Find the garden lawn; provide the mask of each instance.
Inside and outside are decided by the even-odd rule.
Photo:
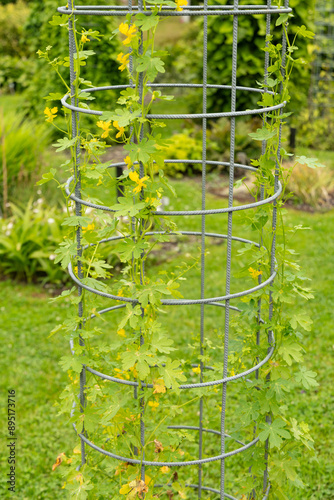
[[[13,284],[9,281],[0,282],[1,381],[2,394],[1,417],[2,446],[6,444],[6,393],[8,389],[15,389],[17,394],[17,499],[46,499],[66,497],[59,474],[51,470],[58,454],[62,452],[71,452],[75,442],[73,431],[67,422],[57,417],[57,409],[54,405],[66,382],[66,374],[59,371],[58,362],[61,356],[68,354],[68,346],[59,335],[47,339],[50,330],[66,316],[68,303],[49,303],[47,294],[38,286]],[[311,214],[289,210],[286,216],[288,225],[295,226],[301,224],[312,229],[298,232],[294,237],[293,244],[300,257],[300,263],[312,281],[312,286],[315,292],[315,299],[307,305],[307,310],[314,322],[313,329],[305,337],[307,367],[319,373],[319,387],[307,392],[301,389],[286,397],[288,414],[308,423],[315,439],[316,456],[312,458],[305,453],[300,465],[300,476],[307,485],[305,490],[293,494],[293,500],[332,500],[334,496],[334,449],[331,430],[333,426],[334,400],[332,385],[334,374],[334,332],[332,328],[334,305],[332,289],[334,264],[334,211],[323,214]],[[223,262],[226,246],[208,242],[207,273],[206,294],[224,290]],[[198,319],[194,319],[193,308],[170,308],[170,322],[179,324],[177,334],[178,346],[186,352]],[[198,208],[200,201],[200,184],[196,179],[174,182],[179,198],[173,207],[187,209]],[[161,263],[158,253],[154,258],[164,269],[172,269],[183,257],[183,253],[191,252],[199,246],[199,243],[180,243],[179,249],[171,248]],[[226,232],[226,216],[209,216],[207,222],[207,231]],[[198,272],[189,274],[185,289],[194,298],[199,291]],[[179,229],[200,230],[200,217],[188,217],[179,222]],[[212,208],[227,204],[225,200],[208,195],[206,208]],[[5,477],[8,467],[5,451],[1,456],[1,486],[5,488]],[[240,229],[241,214],[235,216],[234,234],[241,236]],[[296,312],[306,305],[295,302]],[[10,498],[4,490],[0,498]],[[236,290],[238,286],[236,279],[233,283]],[[182,313],[183,321],[178,321]]]

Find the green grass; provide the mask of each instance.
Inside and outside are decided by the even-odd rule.
[[[57,455],[75,440],[70,427],[57,420],[57,410],[54,405],[65,383],[66,375],[59,370],[58,363],[60,354],[68,352],[68,347],[59,337],[52,341],[46,340],[53,325],[64,318],[67,312],[63,306],[55,307],[48,302],[48,296],[41,288],[25,285],[15,284],[8,281],[0,283],[1,380],[1,457],[0,498],[38,499],[65,498],[59,477],[51,473],[51,469]],[[7,390],[16,390],[16,416],[17,458],[16,471],[17,483],[16,495],[10,495],[5,484],[8,471],[7,456],[8,434],[6,430],[7,406]]]
[[[54,405],[66,383],[66,374],[59,371],[58,362],[60,357],[68,353],[68,345],[58,336],[47,338],[51,328],[65,317],[70,306],[66,302],[62,305],[49,303],[47,294],[40,288],[6,281],[0,283],[1,381],[2,396],[1,421],[6,422],[6,391],[15,388],[17,401],[17,498],[24,499],[36,498],[40,499],[65,498],[59,475],[50,471],[58,453],[71,451],[75,441],[73,431],[68,423],[57,417],[57,409]],[[301,231],[294,237],[293,246],[300,255],[300,262],[314,282],[315,298],[306,308],[314,321],[314,328],[305,337],[307,366],[319,374],[319,388],[306,392],[299,390],[285,398],[289,414],[309,423],[315,440],[316,458],[310,458],[306,453],[301,462],[301,477],[308,486],[306,490],[294,494],[293,500],[332,500],[334,496],[334,447],[331,434],[334,405],[332,386],[334,374],[334,334],[332,329],[334,302],[332,291],[332,280],[334,264],[334,211],[323,214],[310,214],[289,210],[287,214],[287,222],[292,225],[302,224],[311,227],[311,231]],[[197,335],[199,324],[199,310],[197,306],[181,308],[168,308],[168,322],[171,332],[176,332],[177,345],[186,356],[190,352],[188,345],[193,334]],[[223,269],[226,246],[208,243],[206,294],[214,294],[222,292],[224,285]],[[179,197],[173,206],[188,209],[198,207],[200,200],[200,184],[194,179],[175,182]],[[182,241],[169,249],[163,261],[158,253],[151,262],[170,269],[182,260],[185,254],[197,252],[198,242]],[[199,297],[199,274],[195,271],[189,274],[184,290],[188,297]],[[207,231],[225,232],[226,227],[226,216],[209,216],[207,222]],[[8,466],[6,462],[6,425],[2,424],[1,482],[3,489]],[[179,224],[179,229],[200,230],[200,219],[196,217],[185,217]],[[208,331],[219,324],[224,316],[208,308],[207,319]],[[207,208],[220,207],[224,201],[208,194]],[[234,232],[240,235],[242,216],[240,213],[235,219]],[[207,441],[207,451],[213,449],[213,441]],[[230,397],[238,387],[235,383],[233,388],[229,389]],[[234,461],[226,462],[231,473]],[[231,397],[229,409],[236,407]],[[10,498],[4,490],[0,498]],[[305,306],[296,302],[296,310]],[[237,289],[239,284],[234,280],[233,287]],[[233,480],[228,474],[228,485]],[[190,421],[193,417],[189,414],[185,414]]]
[[[19,109],[21,110],[24,103],[24,97],[20,94],[16,94],[14,95],[0,95],[0,109],[2,108],[4,112],[5,113],[11,111],[15,111]]]

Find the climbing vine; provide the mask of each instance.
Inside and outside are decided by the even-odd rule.
[[[182,298],[180,285],[191,269],[197,268],[199,256],[194,255],[190,264],[179,264],[169,271],[145,272],[145,264],[149,255],[178,230],[173,218],[157,214],[164,195],[176,196],[173,186],[164,175],[165,152],[168,142],[161,137],[162,121],[147,117],[155,100],[174,99],[151,86],[159,73],[164,73],[164,51],[157,50],[155,43],[156,32],[161,20],[158,12],[165,6],[181,11],[187,0],[150,0],[151,14],[129,13],[112,35],[120,35],[124,49],[117,57],[120,73],[127,73],[130,85],[121,92],[115,109],[104,113],[96,122],[96,133],[90,132],[76,112],[74,123],[69,109],[62,107],[68,128],[55,145],[57,151],[69,150],[71,157],[61,166],[73,175],[69,195],[53,168],[38,184],[54,180],[65,195],[68,215],[63,224],[68,227],[68,234],[57,250],[55,262],[72,269],[83,285],[120,298],[125,303],[110,324],[110,317],[99,313],[100,303],[98,297],[82,288],[78,296],[76,287],[64,292],[56,300],[68,299],[73,306],[67,320],[53,329],[52,335],[61,332],[64,338],[71,342],[72,352],[62,358],[61,365],[71,379],[60,398],[59,413],[68,417],[80,433],[102,449],[139,462],[133,465],[125,459],[118,461],[97,453],[87,446],[83,463],[80,444],[70,453],[60,453],[53,468],[59,468],[64,479],[64,487],[72,498],[146,498],[191,498],[191,491],[185,486],[193,481],[194,471],[187,468],[176,469],[165,465],[158,467],[142,467],[143,460],[154,463],[193,460],[196,455],[193,432],[183,429],[169,429],[170,423],[202,397],[212,407],[219,406],[216,386],[195,389],[190,399],[181,398],[180,383],[188,380],[187,374],[201,378],[203,364],[215,368],[205,373],[205,382],[222,378],[221,350],[211,349],[213,342],[205,338],[203,354],[193,362],[173,358],[176,347],[168,331],[160,300],[167,298]],[[254,430],[259,437],[259,443],[247,450],[242,468],[246,473],[238,489],[239,498],[260,498],[271,481],[270,498],[287,499],[288,484],[301,489],[303,485],[298,473],[298,457],[305,447],[312,450],[313,442],[308,426],[290,416],[284,398],[298,385],[308,389],[316,386],[315,373],[307,370],[303,363],[303,331],[309,331],[312,322],[305,312],[296,313],[291,306],[298,299],[310,300],[313,295],[290,247],[291,238],[301,227],[288,228],[284,222],[285,188],[294,166],[285,162],[289,156],[281,144],[281,124],[288,115],[278,110],[267,114],[263,127],[251,136],[256,140],[265,142],[264,154],[252,164],[257,167],[252,194],[257,201],[264,194],[271,197],[278,187],[275,177],[279,176],[283,195],[271,205],[263,205],[250,214],[243,211],[245,229],[256,234],[253,239],[262,242],[258,247],[247,245],[238,253],[245,265],[238,275],[257,282],[267,280],[275,271],[277,275],[268,295],[267,287],[244,297],[230,323],[236,336],[229,352],[229,376],[253,366],[267,355],[268,347],[274,350],[269,363],[258,370],[253,380],[238,379],[237,392],[240,405],[232,437],[253,440]],[[287,33],[289,14],[279,16],[276,24],[283,26],[288,52],[282,55],[282,44],[274,45],[269,37],[265,50],[269,53],[270,62],[260,105],[266,107],[289,101],[288,89],[291,72],[299,60],[294,57],[296,37],[313,37],[304,27],[299,28],[292,43]],[[82,91],[93,85],[80,76],[80,69],[94,53],[88,46],[92,39],[104,36],[96,30],[77,28],[75,16],[54,16],[51,24],[71,30],[75,44],[73,98],[84,109],[94,97],[93,92]],[[83,206],[74,215],[71,195],[80,192],[81,198],[101,205],[100,192],[117,186],[121,194],[108,213]],[[125,169],[117,180],[103,155],[115,143],[123,144]],[[110,382],[87,371],[84,387],[84,402],[77,400],[84,365],[122,381],[135,382],[138,387]],[[63,81],[69,96],[71,91],[59,72],[59,66],[71,67],[70,58],[51,58],[52,46],[38,51]],[[61,130],[57,123],[58,106],[45,108],[45,120]],[[119,258],[122,266],[114,271],[110,263],[110,252]],[[296,158],[313,169],[317,164],[315,159]],[[271,256],[274,238],[277,247],[274,268]],[[223,346],[225,336],[217,330],[217,342]],[[111,238],[111,242],[106,256],[105,241]],[[60,96],[50,93],[49,100],[53,101]],[[212,414],[212,423],[218,425],[217,417]],[[192,349],[200,341],[194,337]],[[79,313],[73,312],[79,304]]]

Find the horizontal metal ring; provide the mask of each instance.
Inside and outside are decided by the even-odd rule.
[[[219,495],[221,494],[221,491],[213,488],[202,486],[201,485],[201,490],[210,492],[215,493]],[[200,485],[194,484],[185,484],[185,487],[188,488],[198,489]],[[269,485],[266,491],[262,500],[267,500],[271,486],[272,485]],[[224,492],[224,497],[230,500],[239,500],[234,497]],[[152,487],[157,488],[161,488],[165,486],[165,485],[156,484]],[[170,483],[166,486],[172,486],[172,483]]]
[[[235,212],[259,207],[271,203],[281,195],[282,191],[282,186],[279,180],[278,183],[278,190],[271,196],[262,200],[242,205],[216,209],[199,210],[177,211],[152,211],[152,215],[161,216],[210,215]],[[76,196],[70,191],[69,186],[74,180],[74,176],[72,176],[66,181],[65,190],[66,194],[74,201],[88,207],[115,213],[116,211],[107,206],[97,204],[86,201]],[[201,161],[195,160],[177,160],[167,159],[164,163],[202,163]],[[215,162],[207,161],[206,164],[214,164],[231,165],[227,162]],[[235,166],[248,170],[252,170],[252,167],[246,166],[239,164],[235,164]],[[125,166],[125,162],[120,162],[109,167]]]
[[[211,457],[206,459],[202,459],[193,461],[183,462],[156,462],[144,461],[133,459],[129,459],[125,457],[119,456],[105,450],[97,446],[86,438],[83,434],[77,432],[75,423],[71,423],[75,431],[82,440],[92,448],[101,453],[115,459],[134,464],[140,464],[150,466],[170,466],[168,467],[178,466],[179,467],[189,465],[197,465],[211,462],[224,459],[230,456],[235,455],[249,448],[255,444],[259,441],[258,437],[254,439],[250,442],[235,450],[228,452],[217,457]],[[74,400],[72,407],[70,417],[73,418],[74,410],[76,406],[76,402]],[[205,432],[211,432],[215,433],[218,432],[208,429],[201,429]],[[196,430],[199,428],[189,426],[185,426],[182,428],[192,428]],[[270,493],[269,492],[270,486],[269,484],[266,494]],[[226,437],[233,439],[230,435],[225,434]],[[189,485],[189,487],[197,487],[194,485]],[[236,442],[241,443],[240,440]],[[160,487],[157,484],[156,487]]]
[[[152,119],[193,119],[231,117],[246,116],[265,113],[283,108],[286,104],[286,100],[281,103],[273,106],[241,111],[228,112],[212,113],[182,114],[147,114],[146,117]],[[70,110],[79,112],[85,114],[100,116],[103,115],[103,111],[93,110],[83,108],[67,103],[67,101],[71,94],[66,94],[61,100],[62,105]],[[109,90],[125,89],[129,87],[128,85],[115,85],[113,86],[105,86],[82,89],[82,92],[91,92]],[[154,88],[157,87],[177,87],[200,88],[204,86],[200,84],[151,84],[147,86]],[[274,93],[265,89],[237,86],[236,90],[243,90],[248,92],[265,93],[265,92],[274,95]],[[231,90],[233,88],[228,85],[212,85],[208,84],[206,88],[227,89]]]
[[[276,276],[277,272],[275,270],[268,279],[260,284],[256,286],[246,290],[227,295],[209,298],[197,299],[162,299],[161,302],[162,305],[184,305],[207,304],[211,302],[216,302],[230,300],[237,298],[243,297],[251,294],[265,287],[271,283]],[[138,299],[132,299],[128,297],[122,297],[111,294],[94,289],[91,287],[82,283],[78,277],[74,274],[71,263],[68,266],[68,270],[71,277],[74,282],[80,287],[85,289],[90,292],[103,297],[124,302],[136,304],[138,303]]]
[[[134,459],[115,454],[104,449],[96,445],[91,441],[87,437],[80,433],[78,435],[87,445],[105,455],[118,460],[132,464],[138,464],[146,466],[153,466],[160,467],[164,466],[173,467],[180,467],[184,466],[197,465],[216,461],[221,460],[226,458],[240,453],[248,449],[259,441],[258,437],[254,439],[250,442],[245,445],[230,452],[224,453],[217,456],[201,459],[189,461],[179,462],[170,462],[150,461]]]
[[[288,13],[292,12],[292,8],[286,8],[268,7],[261,5],[247,5],[245,9],[240,8],[236,9],[231,5],[232,9],[228,9],[226,5],[222,10],[215,9],[199,10],[201,6],[195,6],[197,10],[185,7],[182,11],[170,10],[164,9],[157,14],[160,16],[222,16],[231,16],[267,14],[278,15],[284,13]],[[108,10],[99,6],[91,6],[88,10],[88,6],[84,9],[77,7],[74,9],[69,9],[64,6],[57,9],[58,13],[69,15],[73,14],[78,15],[116,16],[125,16],[131,13],[135,13],[138,11],[138,7],[134,6],[130,8],[121,10],[115,6],[108,6],[116,10]],[[146,15],[151,15],[150,8],[147,11],[139,11]]]
[[[249,375],[257,370],[267,363],[274,353],[275,347],[273,344],[269,349],[267,356],[261,361],[256,365],[248,370],[235,375],[218,380],[208,382],[185,384],[178,385],[180,390],[190,389],[194,389],[206,387],[210,387],[223,384],[240,379]],[[134,381],[130,381],[124,380],[104,374],[93,369],[85,365],[86,370],[102,379],[111,381],[123,385],[138,387],[139,383]],[[141,387],[146,388],[153,388],[153,384],[149,384],[141,383]]]
[[[204,304],[208,304],[211,302],[219,302],[241,297],[251,294],[265,287],[273,281],[277,273],[274,271],[269,278],[256,286],[246,290],[227,295],[209,298],[195,299],[161,299],[161,305],[183,305]],[[97,295],[122,302],[126,302],[134,304],[138,303],[138,299],[133,299],[129,297],[124,297],[97,290],[81,282],[79,278],[74,273],[72,267],[72,262],[68,266],[69,273],[74,282],[81,287]],[[146,234],[149,235],[161,234],[180,235],[192,235],[201,236],[202,232],[188,231],[181,231],[178,233],[168,233],[151,231]],[[258,243],[238,237],[232,237],[231,240],[254,245],[254,246],[259,247]],[[205,236],[223,239],[228,239],[227,235],[212,233],[205,233]],[[100,244],[125,238],[122,236],[116,236],[106,239],[100,240]]]

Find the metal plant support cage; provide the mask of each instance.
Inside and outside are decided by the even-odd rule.
[[[172,428],[198,431],[198,460],[171,462],[141,460],[119,455],[95,445],[86,434],[76,430],[81,439],[82,463],[85,463],[85,445],[92,448],[114,460],[141,465],[142,478],[147,466],[161,467],[166,466],[171,467],[198,466],[198,484],[189,484],[188,487],[197,490],[198,498],[202,498],[203,492],[213,493],[219,498],[237,499],[225,490],[225,475],[227,459],[250,448],[258,442],[259,438],[255,434],[254,439],[247,443],[236,441],[235,449],[227,452],[225,443],[230,437],[225,430],[225,418],[227,409],[227,389],[229,382],[256,375],[259,369],[271,358],[275,348],[274,333],[269,332],[267,355],[254,366],[247,370],[232,376],[228,376],[228,356],[230,317],[230,311],[238,311],[237,307],[230,304],[233,299],[243,297],[268,286],[268,295],[276,275],[275,264],[275,234],[271,250],[271,276],[263,282],[260,275],[257,286],[234,293],[231,292],[232,242],[240,242],[260,247],[260,242],[255,242],[232,235],[233,214],[237,211],[243,211],[273,202],[273,228],[276,228],[276,202],[282,191],[277,167],[275,174],[274,196],[266,197],[263,191],[259,201],[242,205],[235,205],[233,201],[234,191],[234,168],[246,171],[257,171],[254,167],[235,163],[235,148],[236,118],[242,116],[260,115],[266,121],[266,114],[278,109],[283,110],[285,103],[265,108],[259,108],[237,111],[237,91],[255,92],[259,94],[270,91],[262,88],[241,87],[237,85],[238,25],[240,16],[263,15],[266,20],[266,36],[270,35],[272,22],[281,14],[291,12],[288,1],[280,8],[273,6],[271,0],[262,5],[239,5],[239,0],[234,0],[232,5],[211,5],[205,0],[204,5],[184,7],[181,13],[174,8],[164,7],[160,13],[161,16],[204,16],[203,43],[203,84],[163,83],[152,84],[152,87],[182,87],[203,89],[203,107],[201,113],[191,114],[150,114],[151,119],[201,119],[203,130],[203,145],[202,158],[196,161],[187,159],[177,160],[184,163],[197,163],[202,165],[202,196],[201,205],[197,210],[165,211],[155,213],[160,216],[179,216],[181,220],[185,216],[196,216],[201,218],[201,231],[195,232],[182,229],[179,234],[198,236],[201,240],[201,297],[194,299],[166,299],[161,301],[164,306],[184,306],[196,304],[200,306],[200,333],[203,340],[205,325],[204,320],[206,306],[224,308],[225,316],[224,322],[225,336],[223,378],[205,382],[204,369],[211,368],[201,366],[201,378],[199,383],[189,383],[180,385],[181,393],[209,386],[222,387],[221,429],[217,430],[203,428],[203,399],[199,404],[199,426],[169,426]],[[208,59],[207,54],[208,30],[208,16],[220,16],[223,22],[233,23],[233,43],[231,85],[210,85],[207,76]],[[205,242],[208,237],[226,240],[226,284],[225,291],[214,297],[206,297],[205,292]],[[208,162],[206,156],[207,121],[221,117],[228,117],[231,122],[230,162]],[[228,208],[206,209],[206,166],[211,164],[228,166],[229,172],[229,187]],[[78,16],[123,16],[144,11],[142,1],[135,5],[129,0],[128,8],[124,6],[74,5],[74,0],[66,7],[60,7],[57,11],[63,14]],[[102,111],[79,107],[74,96],[75,92],[73,83],[75,79],[74,60],[76,51],[73,32],[73,17],[69,17],[69,38],[71,95],[66,95],[62,100],[62,105],[70,110],[72,115],[72,133],[74,138],[78,135],[77,124],[78,113],[100,116]],[[135,303],[133,299],[114,295],[93,289],[82,282],[83,277],[79,268],[77,274],[69,264],[69,272],[81,295],[83,289],[114,301],[118,304],[102,310],[98,314],[105,314],[126,306],[126,302]],[[221,88],[231,91],[231,108],[229,112],[207,113],[207,92],[208,88]],[[120,379],[97,371],[88,366],[84,366],[80,375],[80,406],[85,407],[85,394],[86,376],[92,374],[110,382],[134,387],[135,394],[138,387],[138,382]],[[76,214],[80,216],[82,204],[95,210],[112,211],[108,206],[98,205],[82,199],[80,182],[76,184],[75,192],[71,194],[71,186],[75,177],[71,177],[67,183],[66,189],[68,196],[75,202]],[[220,485],[215,488],[202,484],[202,465],[217,461],[221,463],[220,472]],[[206,217],[213,214],[220,214],[228,218],[228,231],[226,235],[206,232]],[[214,456],[204,457],[203,442],[203,433],[211,433],[220,437],[220,447]],[[103,87],[86,89],[90,92],[99,92],[124,89],[126,85]],[[268,471],[264,471],[264,500],[268,498],[270,490]],[[269,54],[264,52],[264,82],[268,76]],[[79,260],[81,255],[81,232],[80,227],[77,231],[78,254]],[[112,242],[122,236],[102,240],[102,243]],[[78,166],[80,162],[80,145],[76,151]],[[110,165],[111,168],[126,166],[121,162]],[[83,317],[82,303],[79,303],[79,317]],[[141,422],[142,438],[145,439],[144,422]],[[273,313],[272,302],[269,311],[269,320]],[[283,55],[286,48],[283,36]],[[142,388],[154,386],[145,383]],[[262,146],[263,153],[266,147],[265,141]],[[167,164],[176,160],[164,160]],[[150,9],[144,13],[150,16]],[[85,344],[80,336],[80,344]]]

